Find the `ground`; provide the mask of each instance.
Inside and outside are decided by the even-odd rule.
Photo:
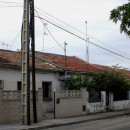
[[[69,125],[58,127],[51,128],[45,129],[43,130],[130,130],[130,115],[125,115],[121,116],[113,118],[106,119],[93,121],[81,123],[77,124]]]

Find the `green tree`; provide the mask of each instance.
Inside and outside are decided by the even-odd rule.
[[[117,72],[114,68],[112,72],[106,71],[100,74],[94,76],[93,81],[94,83],[95,81],[96,86],[96,88],[95,86],[96,91],[106,91],[107,93],[112,92],[114,93],[114,100],[121,100],[126,98],[127,96],[126,92],[129,90],[130,90],[130,85],[129,81],[125,76],[118,72]]]
[[[91,75],[92,76],[84,75],[85,76],[78,75],[74,77],[71,77],[66,80],[66,83],[67,89],[71,90],[76,89],[74,90],[78,90],[82,87],[87,88],[87,90],[91,93],[95,93],[93,92],[97,91],[95,92],[106,91],[108,95],[110,91],[111,92],[115,93],[114,94],[114,99],[117,100],[125,99],[127,96],[126,92],[129,90],[130,90],[130,80],[125,77],[125,76],[118,72],[114,69],[110,71],[105,70],[105,71],[99,74]]]
[[[111,11],[110,16],[110,20],[111,20],[116,23],[119,21],[121,22],[120,26],[120,30],[121,34],[123,31],[130,39],[130,4],[128,1],[128,4],[124,4],[121,6],[119,6]]]

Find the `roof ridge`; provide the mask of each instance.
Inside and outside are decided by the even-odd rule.
[[[34,51],[42,54],[44,54],[55,55],[64,56],[65,56],[65,55],[59,54],[49,53],[38,51]],[[66,57],[75,57],[73,56],[68,56],[66,55]]]
[[[10,50],[0,49],[0,51],[4,51],[13,52],[18,52],[18,53],[22,51],[16,51]]]

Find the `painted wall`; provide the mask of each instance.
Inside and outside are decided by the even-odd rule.
[[[61,81],[60,81],[58,76],[57,73],[45,72],[36,72],[36,90],[38,90],[38,88],[42,88],[42,82],[51,82],[52,86],[51,94],[52,98],[52,100],[50,101],[43,101],[43,107],[44,112],[53,111],[54,107],[53,95],[53,91],[55,88],[62,89],[64,89],[61,86]],[[17,81],[21,81],[22,79],[21,72],[20,70],[10,69],[6,68],[6,69],[2,67],[2,69],[0,66],[0,80],[3,80],[4,81],[4,85],[3,90],[9,91],[13,91],[17,90]],[[32,84],[32,82],[30,85],[31,88]],[[31,75],[29,76],[31,77]],[[31,78],[29,79],[31,80]]]
[[[89,100],[89,92],[87,92],[87,99],[86,103],[87,109],[87,111],[86,109],[87,113],[93,113],[100,112],[104,112],[106,109],[106,92],[102,91],[101,92],[101,102],[90,103],[88,102]]]
[[[17,90],[17,81],[21,81],[22,77],[21,79],[21,72],[20,70],[8,69],[7,68],[5,69],[0,67],[0,80],[4,80],[4,88],[2,89],[7,90]],[[47,72],[41,73],[36,72],[36,89],[41,88],[42,88],[42,82],[46,81],[51,82],[52,82],[52,89],[56,88],[60,88],[60,84],[61,84],[56,73]]]
[[[130,107],[130,91],[128,91],[128,100],[126,100],[114,101],[113,98],[114,97],[113,93],[110,93],[109,96],[109,108],[113,110],[118,110],[129,109]]]

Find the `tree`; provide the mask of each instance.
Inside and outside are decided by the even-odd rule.
[[[96,91],[106,91],[108,95],[110,91],[111,92],[114,93],[114,100],[120,100],[125,99],[127,98],[127,94],[126,94],[129,89],[130,91],[130,83],[128,79],[125,77],[127,76],[125,76],[119,72],[118,72],[114,69],[113,68],[112,72],[106,71],[100,74],[96,75],[95,76],[93,79],[93,83],[94,81],[96,85],[95,87]]]
[[[121,5],[123,6],[119,6],[111,11],[110,16],[110,21],[111,19],[114,23],[118,23],[116,22],[121,21],[120,27],[120,31],[121,33],[124,32],[130,39],[130,3],[126,4]]]
[[[129,89],[130,91],[130,80],[126,78],[126,76],[119,72],[117,72],[114,68],[113,70],[109,71],[111,70],[103,70],[105,71],[99,74],[91,75],[92,76],[84,75],[85,76],[78,75],[74,77],[71,77],[66,80],[67,81],[66,83],[67,89],[71,90],[76,89],[74,90],[78,90],[82,87],[87,88],[87,90],[91,93],[95,92],[106,91],[108,95],[110,91],[111,92],[114,93],[114,100],[119,100],[126,99],[127,95],[126,93]]]

